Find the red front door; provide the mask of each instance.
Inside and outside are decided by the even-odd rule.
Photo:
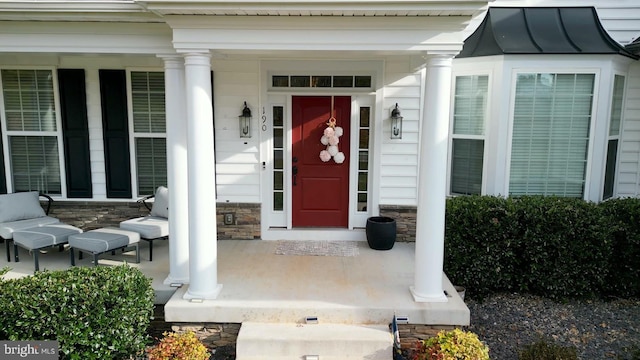
[[[351,99],[347,96],[294,96],[292,103],[292,163],[293,167],[292,198],[293,207],[292,220],[293,227],[348,227],[349,187],[349,148],[351,105]],[[340,155],[331,157],[328,161],[324,162],[320,156],[321,150],[327,150],[327,145],[322,144],[321,139],[329,121],[332,116],[336,121],[336,127],[341,127],[344,133],[339,138],[338,149],[344,156],[343,163],[337,163],[334,159],[340,160]]]

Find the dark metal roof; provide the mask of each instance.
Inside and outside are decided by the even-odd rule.
[[[632,53],[637,54],[635,55],[640,55],[640,36],[633,41],[625,46],[625,49]]]
[[[483,21],[476,31],[465,40],[463,48],[458,58],[513,54],[618,54],[636,59],[639,58],[611,38],[601,25],[595,8],[591,7],[490,7]]]

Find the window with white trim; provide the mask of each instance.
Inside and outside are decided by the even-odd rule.
[[[284,154],[285,150],[284,143],[284,107],[279,105],[272,106],[273,132],[273,211],[279,212],[283,212],[285,199],[284,192]]]
[[[614,78],[609,127],[606,163],[604,184],[603,195],[603,199],[607,199],[613,196],[614,189],[616,168],[618,148],[622,116],[623,99],[625,82],[625,77],[620,75],[615,75]]]
[[[551,195],[582,198],[584,193],[595,78],[595,74],[524,73],[517,75],[512,138],[509,191],[510,195]]]
[[[35,190],[50,194],[62,194],[59,144],[62,142],[57,123],[57,113],[55,97],[55,82],[53,70],[47,69],[3,69],[1,72],[4,109],[5,131],[9,154],[11,180],[13,191],[31,191]]]
[[[453,112],[453,118],[450,181],[450,193],[455,194],[480,194],[482,189],[485,131],[485,120],[487,107],[488,85],[488,75],[468,75],[466,76],[456,76],[455,81],[455,90]]]
[[[133,71],[130,74],[133,123],[133,137],[135,156],[135,162],[137,178],[137,190],[139,195],[153,194],[158,186],[167,186],[166,131],[165,92],[164,72],[155,72]]]
[[[370,171],[369,160],[371,152],[370,145],[371,121],[371,107],[367,106],[361,106],[359,110],[359,122],[358,145],[358,174],[357,197],[357,204],[356,208],[358,212],[367,212],[368,208],[369,192],[369,179]]]

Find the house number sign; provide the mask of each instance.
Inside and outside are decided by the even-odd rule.
[[[264,106],[262,109],[262,113],[261,117],[262,123],[261,127],[263,132],[266,132],[267,130],[266,120],[267,118]]]

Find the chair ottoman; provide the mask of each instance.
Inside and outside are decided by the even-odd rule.
[[[108,227],[89,231],[83,233],[70,236],[69,239],[71,265],[75,267],[75,258],[74,251],[76,248],[79,252],[79,258],[82,259],[82,253],[84,252],[92,254],[94,258],[94,266],[98,266],[98,261],[99,255],[109,252],[115,253],[115,250],[124,249],[133,246],[136,252],[136,262],[140,263],[139,245],[140,235],[136,232],[124,230],[117,228]]]
[[[39,271],[39,259],[38,257],[40,250],[46,248],[67,243],[69,236],[76,234],[82,233],[81,229],[65,224],[60,223],[50,225],[40,226],[14,231],[13,234],[15,261],[19,262],[18,249],[19,246],[32,252],[35,265],[35,271]]]

